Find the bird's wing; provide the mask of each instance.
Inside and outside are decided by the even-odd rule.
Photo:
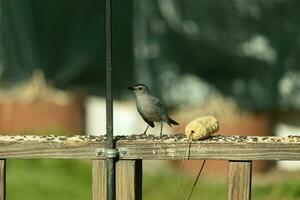
[[[158,98],[154,97],[152,98],[153,106],[153,110],[161,115],[166,114],[166,112],[162,104]]]
[[[155,107],[155,109],[154,107],[155,112],[159,113],[160,116],[162,120],[168,124],[170,124],[169,118],[167,113],[165,109],[162,104],[158,98],[154,97],[153,99]]]
[[[169,125],[174,124],[179,124],[170,118],[169,117],[165,109],[158,98],[154,97],[153,96],[153,101],[155,106],[154,111],[155,109],[155,112],[159,113],[161,117],[161,119]]]

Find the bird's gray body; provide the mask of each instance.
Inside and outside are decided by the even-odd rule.
[[[136,95],[136,101],[137,109],[144,119],[151,122],[158,122],[163,121],[167,123],[168,124],[170,124],[169,119],[166,112],[159,99],[149,94],[143,94],[141,95]]]
[[[154,122],[164,122],[168,124],[169,126],[174,125],[179,125],[176,121],[172,120],[168,115],[166,111],[162,105],[159,99],[151,95],[147,86],[143,84],[137,84],[137,85],[127,88],[134,91],[136,98],[136,103],[137,109],[140,114],[144,120],[144,121],[148,123],[149,126],[154,127]],[[162,134],[162,124],[161,127],[161,133],[159,134]],[[148,128],[148,126],[144,133],[145,134]]]

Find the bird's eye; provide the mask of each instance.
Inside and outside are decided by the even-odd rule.
[[[142,87],[139,87],[138,90],[142,90]]]

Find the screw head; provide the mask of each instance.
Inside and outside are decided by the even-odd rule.
[[[103,155],[103,151],[100,149],[96,149],[96,155],[99,156]]]
[[[118,149],[120,150],[119,153],[119,154],[123,156],[127,154],[127,150],[125,149]]]
[[[127,152],[126,150],[122,150],[121,153],[125,155]]]

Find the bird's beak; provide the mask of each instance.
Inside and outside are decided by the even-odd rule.
[[[129,87],[126,89],[133,90],[134,90],[134,87]]]

